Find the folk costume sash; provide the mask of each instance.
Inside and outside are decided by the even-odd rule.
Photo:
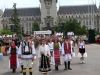
[[[65,54],[71,54],[71,45],[68,41],[67,43],[64,43],[64,50]]]

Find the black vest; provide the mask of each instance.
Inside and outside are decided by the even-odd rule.
[[[29,46],[29,43],[25,43],[25,45],[22,45],[22,54],[24,55],[28,55],[32,54],[32,46]],[[26,53],[25,48],[27,45],[28,47],[28,51]]]
[[[9,53],[13,55],[14,54],[16,54],[16,46],[15,48],[11,47],[11,52]]]

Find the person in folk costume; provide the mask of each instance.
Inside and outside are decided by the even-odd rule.
[[[0,42],[0,62],[3,58],[2,48],[2,44]]]
[[[59,70],[58,66],[61,64],[60,58],[61,52],[61,45],[57,37],[54,39],[53,50],[53,54],[54,60],[55,70]]]
[[[81,37],[78,43],[79,51],[80,55],[81,53],[81,59],[80,57],[81,63],[85,63],[84,59],[85,47],[85,43],[83,39]]]
[[[66,37],[62,45],[62,53],[64,58],[64,62],[65,68],[64,70],[72,70],[70,66],[71,61],[72,57],[72,54],[71,43],[68,37]]]
[[[27,75],[27,70],[28,68],[29,75],[32,75],[32,66],[33,60],[34,60],[36,56],[36,52],[34,46],[32,42],[30,42],[29,37],[26,36],[26,40],[20,45],[18,55],[22,62],[21,68],[22,68],[23,75]]]
[[[9,48],[10,60],[10,68],[11,68],[13,73],[15,73],[18,66],[18,54],[17,56],[18,52],[18,47],[16,46],[14,41],[12,41],[11,46]]]
[[[39,71],[43,73],[43,75],[47,75],[50,70],[51,72],[50,63],[50,56],[51,56],[49,47],[46,43],[46,40],[42,38],[41,41],[41,46],[40,44],[38,53],[39,63]]]
[[[54,43],[50,37],[48,45],[50,49],[51,57],[51,64],[53,64],[53,47]]]
[[[73,37],[69,37],[69,42],[70,40],[71,45],[72,57],[75,57],[75,51],[74,51],[75,43],[73,39]],[[74,53],[74,56],[73,54]]]

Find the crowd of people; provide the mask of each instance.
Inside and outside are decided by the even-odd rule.
[[[39,65],[39,70],[43,75],[47,75],[49,71],[51,71],[52,70],[51,65],[54,65],[55,66],[55,70],[58,71],[59,71],[59,67],[62,63],[62,60],[64,63],[64,70],[72,70],[71,65],[71,61],[73,56],[76,56],[74,55],[75,51],[75,48],[74,50],[75,44],[75,40],[73,40],[72,36],[67,36],[63,38],[64,37],[58,37],[54,35],[50,36],[51,35],[45,36],[31,36],[27,35],[22,39],[24,40],[20,40],[20,42],[17,40],[18,41],[17,44],[15,39],[12,39],[11,43],[10,41],[9,47],[7,52],[9,55],[9,65],[11,70],[12,68],[12,72],[15,73],[17,68],[20,66],[22,70],[23,71],[21,71],[23,75],[27,75],[26,71],[27,72],[28,71],[30,75],[32,75],[32,67],[34,60],[35,62],[37,58],[38,59]],[[79,50],[78,51],[80,55],[80,59],[81,63],[85,63],[85,59],[83,58],[85,58],[84,54],[86,53],[85,48],[85,43],[83,39],[81,38],[79,38],[77,42],[77,46]],[[1,53],[3,52],[2,51],[2,46],[0,43],[0,61],[3,57]],[[63,60],[62,59],[61,57],[63,57]]]

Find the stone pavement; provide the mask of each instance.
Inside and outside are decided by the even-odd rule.
[[[100,45],[94,44],[88,44],[90,45],[86,45],[86,50],[88,54],[88,58],[86,58],[86,64],[80,64],[80,62],[79,58],[75,57],[74,59],[73,57],[72,64],[71,63],[72,70],[70,71],[64,71],[64,65],[59,66],[60,71],[59,69],[59,71],[55,71],[53,65],[52,67],[52,71],[48,73],[50,74],[48,75],[100,75]],[[11,74],[11,70],[9,70],[8,64],[9,60],[8,62],[8,57],[6,56],[3,61],[0,61],[0,75],[23,75],[20,73],[20,69],[17,70],[17,73],[13,74],[12,72]],[[43,75],[38,71],[38,67],[37,62],[36,60],[33,66],[33,75]],[[77,50],[79,49],[75,48],[77,54]]]

